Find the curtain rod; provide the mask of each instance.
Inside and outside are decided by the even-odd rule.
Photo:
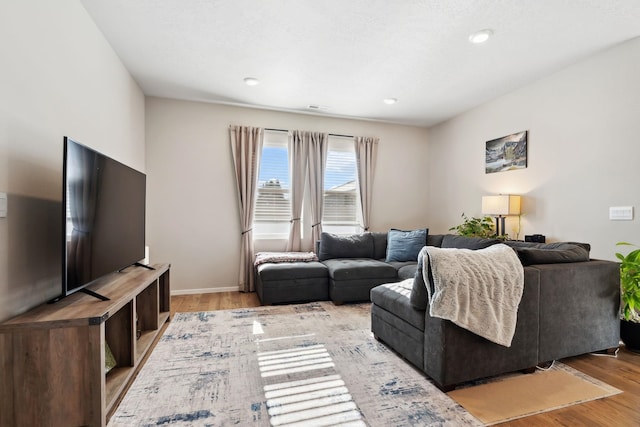
[[[346,135],[329,133],[328,135],[330,136],[339,137],[352,138],[355,136],[350,135]],[[289,132],[289,130],[283,129],[267,128],[263,129],[267,131],[285,132]]]

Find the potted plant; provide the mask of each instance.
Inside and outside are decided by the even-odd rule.
[[[624,255],[621,253],[615,253],[616,257],[621,261],[620,266],[621,302],[621,328],[620,333],[621,339],[629,350],[640,353],[640,249],[635,249]],[[617,246],[636,246],[626,242],[618,242]]]
[[[449,231],[455,231],[458,235],[470,237],[497,238],[506,238],[506,236],[497,236],[494,230],[493,223],[493,219],[489,216],[478,218],[475,217],[469,218],[463,213],[462,213],[463,223],[449,229]]]

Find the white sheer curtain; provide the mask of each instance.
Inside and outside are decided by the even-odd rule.
[[[309,162],[309,179],[311,210],[311,214],[312,230],[311,234],[313,247],[315,247],[315,242],[320,239],[322,228],[321,222],[323,213],[324,177],[328,148],[327,137],[327,133],[305,132],[309,138],[308,156]]]
[[[240,291],[251,292],[255,290],[254,281],[254,250],[252,228],[258,179],[259,165],[265,131],[261,128],[241,126],[230,126],[230,139],[237,183],[240,220],[242,226],[239,283]]]
[[[370,218],[373,183],[379,138],[365,137],[354,137],[354,142],[358,175],[360,201],[362,224],[363,231],[368,231],[370,226]]]
[[[286,251],[301,251],[301,219],[308,154],[308,145],[310,137],[308,132],[303,132],[295,130],[289,136],[288,146],[289,152],[289,160],[291,179],[291,220],[288,243],[287,242]]]

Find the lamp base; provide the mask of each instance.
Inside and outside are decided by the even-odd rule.
[[[505,225],[505,221],[506,217],[499,215],[496,219],[496,235],[499,236],[503,236],[506,234],[505,231],[506,226]]]

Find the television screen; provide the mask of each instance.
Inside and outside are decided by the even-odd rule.
[[[64,248],[62,281],[63,297],[83,288],[102,276],[125,268],[145,258],[145,209],[146,175],[76,142],[65,136],[64,143],[63,187]]]

